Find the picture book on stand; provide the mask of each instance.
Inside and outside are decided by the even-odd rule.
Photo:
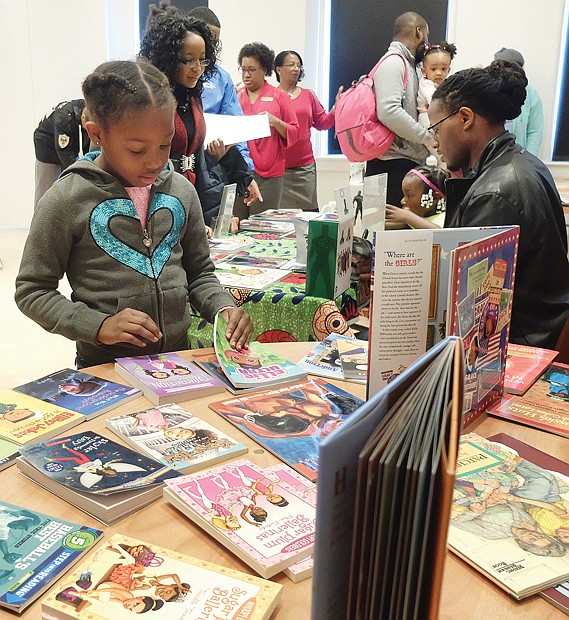
[[[101,531],[25,508],[0,501],[0,520],[1,526],[2,556],[0,560],[0,607],[20,613],[38,598],[78,560],[101,537]]]
[[[336,333],[332,333],[319,343],[296,364],[308,373],[324,377],[344,380],[337,344],[337,340],[344,339],[348,337]]]
[[[0,438],[7,440],[21,446],[40,441],[61,433],[85,420],[85,415],[54,405],[47,403],[27,395],[11,390],[2,390],[0,394]]]
[[[141,394],[141,390],[100,378],[77,370],[63,369],[50,374],[41,378],[14,388],[14,390],[39,399],[45,402],[81,413],[87,417],[94,417],[125,403]]]
[[[306,372],[291,362],[273,352],[265,344],[254,341],[250,342],[248,348],[238,351],[232,348],[226,336],[227,330],[227,323],[222,314],[218,313],[215,318],[214,333],[214,346],[218,361],[227,377],[235,387],[258,387],[259,389],[273,385],[305,378]]]
[[[489,414],[569,438],[569,365],[553,362],[535,383],[522,396],[508,395],[487,410]]]
[[[263,469],[244,458],[219,467],[187,475],[168,483],[163,493],[166,499],[219,542],[240,558],[263,577],[269,578],[290,565],[311,555],[314,541],[315,508],[297,490],[271,472]]]
[[[461,437],[449,532],[449,545],[450,549],[515,598],[521,599],[558,584],[569,577],[569,557],[566,552],[569,539],[569,526],[566,518],[569,499],[569,466],[515,439],[502,434],[488,440],[472,433]]]
[[[178,402],[210,395],[224,391],[224,384],[210,375],[196,365],[177,354],[171,352],[157,354],[118,358],[115,361],[115,371],[130,383],[141,390],[144,394],[153,404],[158,405],[173,402]]]
[[[236,441],[176,404],[158,406],[139,412],[108,418],[106,422],[107,426],[137,451],[174,469],[186,473],[210,466],[220,461],[232,458],[247,453],[247,447]]]
[[[322,439],[346,421],[364,401],[331,383],[319,378],[313,378],[305,381],[279,386],[266,390],[211,403],[209,407],[222,416],[290,466],[311,480],[316,480],[318,473],[319,445]]]
[[[42,602],[42,611],[56,620],[129,620],[136,614],[150,613],[153,620],[190,620],[222,618],[229,620],[269,620],[282,594],[281,585],[223,566],[216,565],[154,544],[115,533],[69,575],[52,589]]]
[[[417,230],[398,230],[375,233],[374,278],[372,297],[369,341],[370,345],[368,397],[373,395],[434,344],[447,335],[456,335],[463,338],[465,357],[464,425],[471,423],[502,395],[515,275],[519,227],[500,227]]]
[[[340,426],[320,442],[312,606],[312,620],[343,620],[347,618],[417,618],[432,620],[437,619],[442,582],[463,400],[464,360],[461,339],[449,337],[434,346],[367,401]]]
[[[29,478],[58,496],[105,523],[110,523],[160,497],[162,483],[167,479],[181,474],[150,458],[91,431],[76,434],[22,447],[17,462],[18,469]]]
[[[506,365],[504,384],[504,394],[513,394],[520,395],[524,394],[527,390],[543,373],[558,355],[557,351],[531,346],[508,343]]]

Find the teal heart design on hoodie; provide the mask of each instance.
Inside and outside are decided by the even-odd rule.
[[[153,199],[148,211],[147,221],[150,222],[151,218],[161,210],[165,209],[170,212],[172,219],[170,228],[167,233],[154,248],[150,255],[139,251],[115,236],[111,230],[110,223],[113,218],[120,216],[125,216],[141,222],[132,201],[128,199],[118,198],[107,200],[97,205],[91,214],[90,221],[90,230],[94,240],[101,249],[111,257],[123,264],[152,279],[158,278],[170,256],[173,248],[179,241],[183,224],[186,218],[184,209],[180,201],[175,197],[165,194],[156,194]],[[139,233],[142,241],[142,226]]]

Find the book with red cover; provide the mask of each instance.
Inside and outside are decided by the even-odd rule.
[[[532,346],[509,343],[507,350],[506,369],[504,383],[504,393],[509,394],[522,395],[527,391],[557,356],[559,352]]]
[[[523,396],[509,395],[488,409],[489,414],[533,427],[569,438],[569,365],[558,363],[552,363],[536,382],[529,388]]]

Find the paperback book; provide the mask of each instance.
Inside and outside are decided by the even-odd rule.
[[[264,470],[247,460],[243,459],[216,468],[184,476],[178,480],[168,482],[163,492],[166,499],[219,542],[225,546],[263,577],[269,578],[290,565],[309,556],[313,552],[315,508],[294,489],[272,472]]]
[[[220,252],[235,253],[248,247],[254,243],[254,239],[246,236],[238,235],[231,235],[231,236],[219,239],[208,239],[210,250]]]
[[[344,380],[364,383],[367,381],[368,367],[368,342],[356,339],[348,339],[344,340],[339,340],[335,343],[337,347]]]
[[[86,432],[21,447],[17,463],[18,469],[29,478],[70,503],[105,523],[112,522],[158,498],[161,493],[161,486],[166,479],[179,476],[178,472],[94,432]]]
[[[11,390],[2,390],[0,394],[0,438],[7,440],[21,446],[49,438],[61,433],[85,420],[85,415],[52,404],[46,403],[36,398]]]
[[[364,401],[322,379],[316,378],[212,403],[210,407],[293,468],[311,480],[315,480],[318,475],[319,444],[323,438],[345,422]]]
[[[344,378],[337,345],[337,341],[341,339],[346,339],[347,337],[336,333],[332,333],[319,343],[300,360],[297,365],[308,373],[328,378],[343,380]]]
[[[508,395],[499,402],[488,409],[489,414],[569,438],[569,365],[553,362],[541,376],[522,396]]]
[[[239,222],[240,230],[248,231],[276,233],[280,235],[283,235],[293,231],[294,227],[290,221],[274,220],[264,220],[244,219]]]
[[[153,619],[171,620],[216,618],[258,620],[268,620],[280,599],[282,587],[278,584],[149,543],[116,533],[102,545],[69,576],[54,588],[42,602],[43,612],[58,620],[129,620],[133,615],[150,611]],[[113,596],[113,592],[121,593]]]
[[[107,426],[137,451],[173,469],[188,473],[246,453],[247,447],[175,404],[168,404],[134,413],[108,418],[106,422]]]
[[[0,562],[0,607],[20,613],[42,595],[47,588],[64,574],[102,535],[101,531],[24,508],[0,501],[0,521],[2,528],[2,558]]]
[[[193,361],[204,370],[221,381],[225,386],[227,390],[234,394],[241,394],[253,391],[256,389],[254,385],[248,388],[236,388],[224,373],[213,348],[206,349],[196,349],[192,350],[192,361]]]
[[[224,391],[224,386],[222,382],[208,374],[196,365],[175,353],[156,354],[117,358],[115,362],[115,371],[134,386],[140,389],[153,404],[158,405],[174,402],[178,402],[206,396]]]
[[[234,264],[226,261],[216,263],[215,275],[223,286],[230,288],[238,288],[254,290],[261,290],[277,282],[290,273],[290,271],[283,270],[276,268],[269,268],[254,266]]]
[[[217,269],[230,269],[234,266],[239,267],[243,267],[248,269],[252,268],[269,269],[280,269],[285,268],[285,265],[290,262],[290,259],[267,256],[252,256],[249,252],[243,251],[231,256],[226,257],[224,260],[220,260],[217,264]],[[285,274],[289,274],[288,270]]]
[[[106,412],[133,399],[141,394],[140,390],[91,375],[80,371],[69,369],[63,369],[31,382],[15,387],[14,390],[39,399],[45,402],[80,413],[88,417],[94,417]]]
[[[492,441],[471,433],[461,438],[449,533],[449,546],[453,551],[516,599],[521,599],[561,582],[569,577],[569,559],[566,545],[569,540],[568,520],[564,518],[569,498],[569,479],[556,469],[555,459],[512,438],[502,435],[494,437]]]
[[[510,394],[521,395],[525,393],[530,386],[541,376],[546,369],[553,361],[558,354],[557,351],[524,345],[520,345],[509,343],[507,349],[507,353],[504,386],[504,394]]]
[[[15,460],[19,454],[19,449],[18,445],[10,441],[0,438],[0,471],[13,464]]]
[[[238,351],[232,348],[226,336],[227,330],[227,323],[222,314],[218,313],[215,318],[214,333],[214,348],[220,367],[233,385],[238,388],[251,387],[262,388],[277,384],[294,381],[306,377],[306,372],[291,362],[276,354],[263,343],[253,341],[249,343],[249,349]]]
[[[249,219],[255,221],[263,220],[265,221],[288,222],[290,219],[303,213],[302,209],[269,209],[257,214],[251,215]]]
[[[339,620],[359,618],[437,619],[459,437],[463,379],[463,353],[460,338],[449,337],[432,348],[358,409],[334,432],[320,442],[312,608],[312,620]]]

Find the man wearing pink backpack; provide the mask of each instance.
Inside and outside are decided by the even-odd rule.
[[[433,139],[428,130],[418,123],[417,96],[421,73],[418,67],[428,41],[429,28],[425,18],[414,12],[406,12],[395,19],[393,40],[378,66],[373,78],[378,120],[395,134],[392,145],[381,157],[368,161],[366,167],[366,176],[388,172],[387,203],[398,206],[402,198],[401,184],[404,177],[411,169],[424,162],[429,153],[426,147],[432,143]]]

